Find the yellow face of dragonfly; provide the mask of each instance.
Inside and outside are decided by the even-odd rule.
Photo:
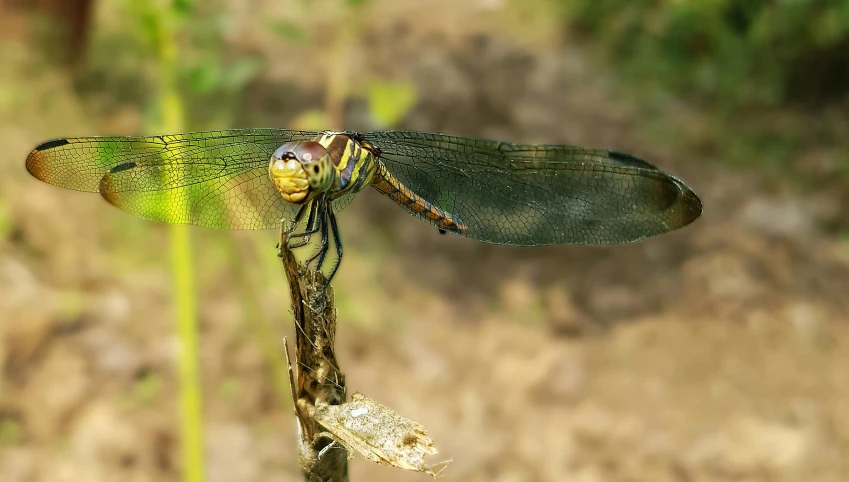
[[[300,204],[310,201],[319,194],[328,190],[332,186],[335,176],[335,170],[331,159],[325,148],[317,142],[311,141],[297,141],[284,144],[275,151],[270,160],[269,167],[269,174],[275,186],[285,201],[296,204]]]

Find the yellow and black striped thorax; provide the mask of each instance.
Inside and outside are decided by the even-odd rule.
[[[330,198],[332,199],[360,191],[370,184],[378,191],[400,204],[412,214],[423,218],[434,224],[442,230],[461,233],[468,229],[466,225],[454,215],[439,208],[421,197],[401,183],[378,159],[381,152],[379,148],[369,145],[367,141],[360,140],[345,133],[326,132],[316,139],[326,150],[336,170],[334,183],[329,190]]]
[[[374,154],[349,135],[344,133],[326,132],[315,140],[326,149],[336,171],[335,181],[329,192],[332,199],[347,194],[355,193],[360,191],[370,184],[377,169],[378,162]]]

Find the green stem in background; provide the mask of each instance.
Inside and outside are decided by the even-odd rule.
[[[198,333],[193,264],[189,226],[174,224],[170,226],[173,291],[178,335],[180,342],[178,358],[183,481],[188,482],[202,482],[204,478],[204,458],[202,412],[202,395],[199,366]],[[157,19],[158,55],[161,76],[159,89],[160,127],[163,132],[182,132],[184,125],[183,103],[176,89],[175,70],[178,50],[173,22],[177,19],[181,6],[179,0],[172,4],[173,11],[163,10]]]
[[[171,257],[178,332],[180,341],[179,362],[180,396],[180,409],[183,457],[183,480],[187,482],[202,482],[204,478],[204,462],[202,416],[202,396],[199,369],[197,316],[191,252],[191,241],[189,228],[185,225],[171,225]]]

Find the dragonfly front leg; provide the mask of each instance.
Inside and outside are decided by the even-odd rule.
[[[304,271],[300,274],[304,274],[308,265],[317,260],[316,266],[316,270],[320,271],[326,254],[328,249],[328,231],[327,208],[327,203],[320,203],[317,209],[319,231],[321,232],[321,241],[319,250],[314,254],[304,261]]]
[[[302,219],[308,206],[305,203],[299,210],[288,226],[286,224],[287,221],[285,217],[281,220],[281,237],[276,247],[281,249],[281,243],[285,242],[288,246],[290,237],[292,236],[292,233],[300,220]]]
[[[309,209],[309,204],[303,204],[300,208],[293,219],[290,225],[286,230],[287,238],[293,232],[298,223],[303,217],[307,209]],[[285,217],[283,221],[285,224]]]
[[[316,211],[318,210],[314,202],[309,204],[310,213],[305,230],[303,232],[289,235],[289,239],[301,238],[299,240],[288,244],[289,248],[292,249],[298,248],[309,244],[312,235],[319,231],[320,227],[318,223],[316,223]],[[302,218],[301,212],[308,206],[306,204],[299,212]]]

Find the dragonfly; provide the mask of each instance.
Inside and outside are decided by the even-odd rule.
[[[320,237],[319,247],[304,263],[323,267],[332,242],[337,255],[326,277],[328,285],[340,265],[343,249],[336,216],[367,185],[394,201],[410,214],[438,228],[441,233],[452,233],[486,243],[522,246],[562,244],[606,245],[633,242],[685,227],[702,214],[702,201],[684,182],[636,156],[613,150],[560,145],[533,145],[415,131],[342,132],[275,129],[238,129],[155,136],[127,137],[87,137],[55,139],[37,146],[26,159],[27,171],[44,182],[78,191],[97,192],[111,204],[145,219],[226,229],[283,228],[290,249],[310,244],[313,235]]]

